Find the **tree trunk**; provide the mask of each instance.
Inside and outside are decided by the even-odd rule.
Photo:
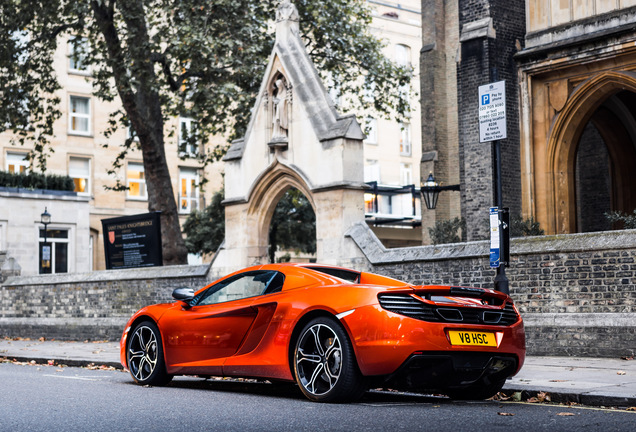
[[[187,252],[179,224],[178,213],[165,153],[162,109],[156,83],[158,79],[154,72],[143,4],[138,0],[121,1],[117,4],[126,23],[126,36],[129,53],[133,60],[133,66],[126,68],[129,63],[125,60],[118,31],[114,24],[115,2],[105,3],[93,0],[92,5],[94,16],[106,41],[108,66],[112,69],[115,82],[123,106],[138,137],[143,157],[148,197],[148,210],[161,212],[161,226],[163,261],[166,265],[187,264]]]

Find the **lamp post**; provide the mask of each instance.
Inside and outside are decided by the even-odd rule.
[[[44,242],[42,250],[42,254],[41,267],[43,268],[50,267],[50,261],[51,251],[49,246],[47,246],[47,227],[49,223],[50,225],[51,219],[51,214],[47,212],[47,207],[45,207],[45,211],[41,214],[41,218],[40,223],[44,225]]]
[[[421,186],[420,190],[426,205],[427,209],[434,210],[436,207],[439,195],[439,192],[449,190],[460,191],[460,185],[455,185],[441,186],[435,179],[431,171],[426,181]]]

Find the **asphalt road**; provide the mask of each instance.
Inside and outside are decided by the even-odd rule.
[[[119,371],[91,370],[81,368],[3,363],[0,367],[0,431],[200,431],[357,431],[362,430],[385,431],[420,430],[443,431],[549,431],[574,430],[633,431],[636,423],[636,412],[617,411],[538,404],[526,404],[488,401],[482,402],[456,402],[440,397],[369,392],[359,403],[338,405],[309,403],[294,386],[205,380],[184,377],[176,378],[167,388],[141,387],[133,383],[128,373]]]

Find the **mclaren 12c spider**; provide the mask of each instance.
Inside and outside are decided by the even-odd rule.
[[[251,267],[226,276],[195,292],[188,288],[179,288],[173,291],[174,303],[152,305],[139,310],[128,322],[120,343],[121,361],[137,383],[144,385],[165,385],[176,375],[247,377],[295,382],[306,397],[319,402],[356,401],[370,386],[404,390],[443,393],[458,399],[483,399],[495,395],[502,387],[506,379],[519,371],[525,359],[525,334],[521,316],[508,295],[488,289],[451,286],[416,286],[380,275],[331,266],[314,264],[271,264]]]

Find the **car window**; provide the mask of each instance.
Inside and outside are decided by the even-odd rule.
[[[282,288],[282,282],[278,271],[253,271],[240,274],[220,282],[212,286],[195,298],[192,303],[195,306],[216,304],[239,299],[252,297],[267,293],[276,291],[270,291],[269,286],[272,285],[272,290],[276,289],[280,283],[280,288]],[[284,275],[281,279],[284,280]]]
[[[360,273],[353,271],[344,269],[336,268],[325,267],[315,266],[308,266],[305,268],[327,274],[338,278],[343,280],[347,282],[358,283],[359,281]]]

